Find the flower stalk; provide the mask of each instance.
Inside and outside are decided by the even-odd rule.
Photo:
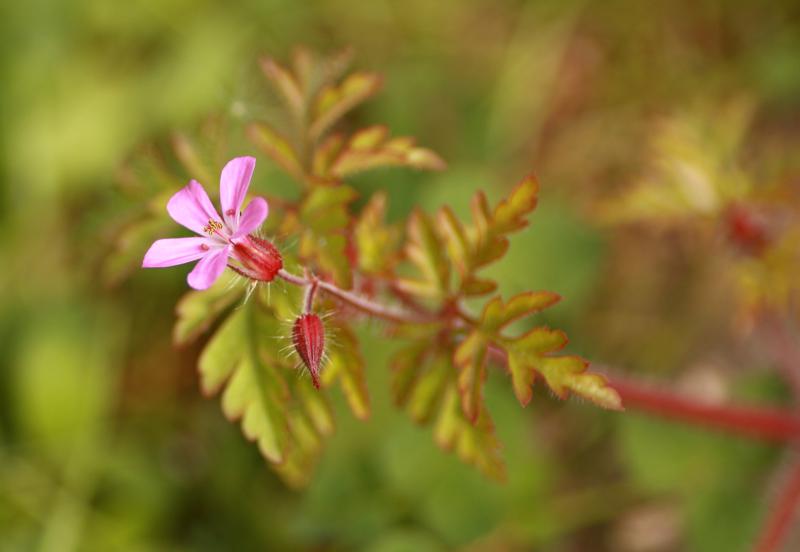
[[[312,275],[305,277],[294,274],[284,269],[278,271],[277,276],[290,284],[302,287],[318,289],[324,291],[344,303],[364,313],[390,322],[415,324],[436,321],[435,317],[426,315],[421,313],[411,312],[387,306],[346,290],[340,288],[334,284],[320,279]]]

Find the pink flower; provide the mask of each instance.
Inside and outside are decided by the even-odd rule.
[[[185,187],[172,196],[167,205],[167,210],[172,219],[200,236],[196,237],[161,239],[154,242],[145,255],[142,267],[167,267],[199,260],[187,279],[189,286],[200,291],[209,288],[228,266],[255,280],[271,281],[282,266],[282,258],[271,243],[248,235],[259,227],[268,215],[268,202],[260,197],[253,198],[245,209],[241,210],[255,166],[255,159],[251,157],[240,157],[230,160],[223,169],[220,178],[220,200],[223,216],[218,214],[201,184],[193,180]],[[229,265],[229,259],[240,262],[241,266]]]

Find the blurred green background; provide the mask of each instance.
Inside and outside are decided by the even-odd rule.
[[[387,189],[395,221],[418,204],[430,210],[445,202],[464,214],[472,192],[483,187],[494,200],[533,168],[543,184],[542,199],[531,226],[513,240],[510,255],[493,271],[505,293],[546,287],[566,297],[545,320],[569,331],[570,351],[609,365],[755,400],[779,401],[785,390],[759,358],[729,356],[731,307],[712,261],[667,236],[644,244],[598,227],[591,219],[592,206],[633,182],[646,166],[653,118],[692,106],[711,106],[743,95],[758,106],[757,152],[797,156],[800,133],[800,9],[796,2],[692,1],[335,1],[300,2],[287,0],[224,2],[176,0],[86,1],[33,0],[0,3],[0,259],[0,550],[367,550],[371,551],[514,550],[654,552],[680,550],[747,551],[767,510],[772,475],[782,462],[779,449],[551,398],[539,388],[528,408],[520,409],[501,373],[490,376],[487,394],[509,466],[508,483],[497,485],[435,447],[427,430],[416,427],[390,405],[386,360],[393,345],[374,327],[362,331],[374,411],[368,423],[358,422],[338,403],[337,428],[310,488],[300,493],[285,488],[235,426],[223,419],[218,401],[201,398],[195,370],[198,347],[176,350],[170,344],[175,302],[185,289],[185,268],[140,272],[112,286],[103,282],[99,268],[114,236],[108,233],[119,210],[115,175],[120,164],[142,143],[161,140],[173,130],[191,130],[209,113],[262,115],[271,108],[256,60],[264,53],[284,60],[298,43],[326,53],[352,45],[358,66],[386,76],[384,92],[353,114],[352,124],[387,123],[395,134],[411,134],[446,158],[451,168],[440,175],[393,171],[367,174],[356,183],[363,193]],[[282,181],[259,154],[258,186]],[[243,138],[241,154],[256,153]],[[697,302],[712,288],[711,302]]]

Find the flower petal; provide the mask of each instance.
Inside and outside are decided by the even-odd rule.
[[[193,270],[188,275],[187,280],[190,286],[197,290],[203,290],[209,288],[218,278],[227,266],[227,261],[231,246],[227,246],[209,251],[197,264]]]
[[[220,201],[225,222],[234,234],[238,228],[241,207],[247,193],[256,162],[254,157],[237,157],[228,162],[222,171],[220,181]]]
[[[187,263],[198,259],[208,254],[209,250],[213,245],[207,238],[197,237],[189,237],[185,238],[161,239],[154,242],[145,255],[142,264],[143,267],[167,267]]]
[[[204,228],[208,226],[209,221],[222,221],[215,209],[203,187],[193,179],[189,184],[172,196],[167,205],[167,211],[175,221],[198,234],[202,235],[205,233]]]
[[[235,238],[246,235],[255,230],[261,225],[268,215],[269,210],[267,201],[263,198],[259,197],[254,197],[242,213],[238,228],[231,238]]]

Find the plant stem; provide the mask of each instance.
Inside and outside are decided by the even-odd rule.
[[[612,378],[609,383],[621,396],[624,406],[686,423],[725,431],[745,437],[774,442],[786,442],[800,439],[800,417],[785,409],[763,407],[720,405],[709,404],[668,391],[644,386],[629,379]],[[306,310],[310,310],[310,301],[317,290],[323,290],[343,302],[369,315],[395,323],[427,323],[441,319],[435,315],[392,308],[345,290],[312,275],[300,276],[283,269],[277,275],[290,284],[307,288],[305,304]],[[498,361],[506,362],[505,355],[493,348],[490,352]],[[457,314],[464,323],[473,323],[472,318],[458,310]]]
[[[754,549],[757,552],[775,552],[781,549],[789,530],[796,515],[800,498],[800,461],[795,460],[794,466],[792,464],[789,481],[782,490],[775,504],[771,515],[768,519]]]
[[[313,311],[313,306],[314,300],[318,286],[318,281],[314,280],[307,285],[304,300],[303,302],[304,306],[304,313],[309,313]]]
[[[673,392],[647,387],[628,379],[611,378],[609,383],[619,393],[626,408],[632,408],[695,425],[723,430],[739,435],[761,440],[782,442],[793,441],[800,438],[800,417],[785,409],[745,406],[718,405],[708,404],[679,395]]]
[[[386,306],[349,291],[343,290],[334,284],[321,280],[313,276],[307,278],[294,274],[283,269],[278,272],[278,276],[287,282],[299,286],[308,286],[315,285],[318,289],[326,292],[343,302],[365,313],[391,322],[415,324],[431,322],[434,318],[418,313],[414,313]]]

